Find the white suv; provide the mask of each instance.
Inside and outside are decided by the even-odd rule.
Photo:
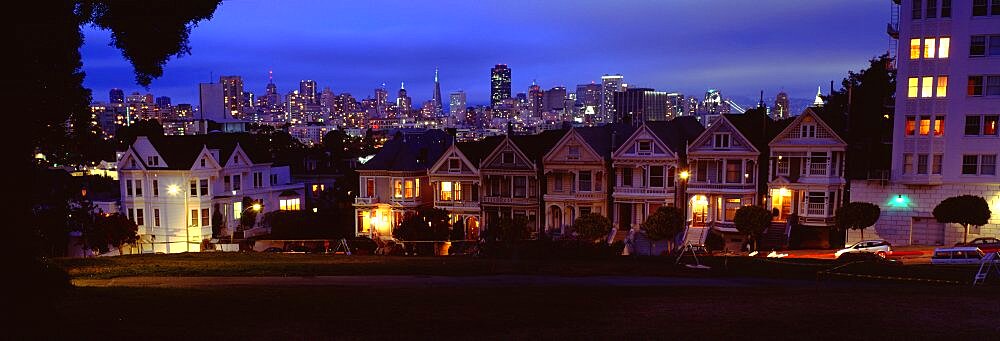
[[[836,258],[840,258],[840,256],[846,253],[873,253],[884,258],[891,254],[892,252],[890,243],[884,240],[863,240],[847,248],[839,250],[835,254]]]

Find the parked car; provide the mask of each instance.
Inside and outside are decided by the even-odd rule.
[[[374,254],[378,246],[376,242],[370,238],[366,237],[355,237],[347,239],[348,246],[351,250],[352,254],[359,255],[370,255]]]
[[[956,243],[954,247],[977,247],[986,253],[993,251],[1000,251],[1000,239],[991,237],[980,237],[966,243]]]
[[[982,263],[983,259],[987,254],[977,247],[963,246],[964,247],[941,248],[936,248],[931,259],[931,264],[946,265],[958,265],[967,264],[978,265]],[[995,256],[993,258],[994,262],[1000,263],[1000,259]]]
[[[285,251],[281,248],[277,247],[269,247],[264,250],[261,252],[270,253],[280,253]]]
[[[864,240],[856,243],[849,247],[837,251],[834,255],[838,258],[847,253],[872,253],[884,258],[892,254],[891,244],[884,240]]]
[[[303,245],[296,245],[298,246],[293,246],[289,248],[286,252],[291,253],[308,253],[313,252],[313,249]]]

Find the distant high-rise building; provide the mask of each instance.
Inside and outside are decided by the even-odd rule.
[[[132,93],[126,97],[126,103],[144,103],[145,101],[145,96],[141,94],[138,92],[134,92]]]
[[[199,86],[199,119],[219,121],[228,121],[231,117],[227,111],[226,103],[224,97],[224,91],[222,83],[201,83]]]
[[[241,76],[221,76],[219,82],[223,88],[223,98],[226,110],[229,113],[230,117],[237,118],[242,118],[243,106],[245,101],[243,96],[244,86]]]
[[[155,99],[155,102],[156,106],[161,108],[168,107],[171,105],[171,98],[166,96],[160,96]]]
[[[629,124],[636,126],[640,125],[646,121],[663,121],[667,120],[668,96],[666,92],[658,91],[647,88],[630,88],[623,92],[615,92],[614,109],[615,117],[613,122]]]
[[[544,106],[543,110],[546,112],[550,112],[561,111],[564,109],[565,101],[567,94],[566,88],[561,86],[557,86],[545,91],[544,98]]]
[[[601,84],[591,83],[589,84],[581,84],[576,86],[576,100],[578,105],[585,107],[589,106],[596,107],[600,106],[601,92]]]
[[[316,103],[317,99],[317,83],[312,80],[301,80],[299,86],[299,95],[303,97],[306,102],[311,104]]]
[[[266,86],[265,93],[260,99],[260,105],[273,113],[281,109],[282,103],[282,97],[273,81],[273,73],[269,70],[269,82]]]
[[[450,93],[449,112],[450,116],[457,116],[464,115],[467,104],[467,100],[465,92],[460,90]]]
[[[607,74],[601,77],[602,82],[600,115],[603,122],[611,122],[613,117],[615,117],[614,109],[615,105],[615,93],[618,92],[623,91],[624,80],[622,75],[618,74],[614,75],[607,75]]]
[[[790,101],[788,95],[783,90],[776,95],[771,113],[774,119],[781,119],[786,118],[791,116],[790,109]]]
[[[334,99],[336,95],[334,93],[329,87],[325,87],[320,94],[319,103],[323,108],[332,108]]]
[[[109,91],[109,102],[112,104],[123,104],[125,99],[124,91],[122,89],[118,88],[114,88]]]
[[[544,111],[545,95],[544,91],[533,81],[532,85],[529,88],[527,96],[527,106],[533,117],[540,118],[542,117],[542,112]]]
[[[439,75],[438,70],[439,69],[435,68],[434,83],[434,90],[432,100],[434,103],[434,110],[435,116],[441,116],[443,112],[443,107],[439,79]]]
[[[672,119],[676,117],[688,115],[686,108],[685,97],[683,94],[675,93],[667,93],[667,118]]]
[[[406,118],[410,117],[412,110],[412,99],[407,95],[407,91],[405,89],[405,84],[401,82],[401,86],[398,92],[396,102],[396,106],[398,113],[399,117]]]
[[[498,64],[493,68],[491,70],[491,106],[499,106],[503,100],[511,97],[511,69],[505,64]]]
[[[383,85],[382,87],[375,89],[374,107],[375,111],[377,117],[382,118],[386,118],[386,111],[388,103],[388,94]]]

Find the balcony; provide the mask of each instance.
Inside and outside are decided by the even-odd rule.
[[[488,196],[483,198],[482,203],[485,204],[508,204],[506,205],[515,204],[532,205],[537,203],[537,200],[534,198],[521,198],[501,197],[497,196],[497,197]]]
[[[606,196],[606,192],[566,192],[564,193],[555,193],[545,194],[546,200],[556,199],[567,200],[603,200]]]
[[[478,208],[480,204],[478,201],[447,201],[439,200],[435,202],[435,206],[441,208],[451,207],[456,208]]]
[[[377,198],[363,197],[359,197],[355,198],[355,205],[371,205],[375,203],[376,199]]]
[[[899,39],[899,31],[898,24],[891,23],[887,23],[887,27],[886,31],[888,35],[894,39]]]
[[[756,190],[756,184],[730,183],[719,183],[697,182],[690,182],[688,186],[688,191],[701,190]]]
[[[673,189],[661,188],[639,187],[616,187],[614,191],[615,195],[621,194],[626,195],[637,195],[642,196],[646,195],[651,196],[661,196],[665,195],[669,192],[673,192]]]

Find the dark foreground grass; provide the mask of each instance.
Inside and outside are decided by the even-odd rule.
[[[754,277],[817,280],[861,279],[866,280],[919,281],[929,280],[942,284],[968,284],[979,267],[970,266],[946,267],[927,265],[890,265],[868,262],[853,263],[845,266],[832,260],[804,259],[777,259],[738,257],[703,257],[702,263],[711,266],[711,270],[694,270],[676,265],[673,257],[628,257],[581,260],[553,259],[484,259],[469,257],[409,257],[353,256],[308,254],[232,253],[189,253],[164,255],[142,255],[81,259],[59,259],[55,262],[64,267],[73,278],[104,279],[127,276],[326,276],[349,275],[422,275],[455,276],[522,275],[584,276],[610,275],[615,276]],[[862,278],[848,276],[852,274],[867,276]]]
[[[34,332],[34,339],[347,339],[370,338],[393,339],[636,339],[809,339],[995,339],[1000,333],[1000,308],[995,290],[930,286],[837,285],[719,288],[667,287],[419,287],[405,288],[320,287],[246,287],[202,289],[130,288],[74,288],[55,304],[52,319]]]

